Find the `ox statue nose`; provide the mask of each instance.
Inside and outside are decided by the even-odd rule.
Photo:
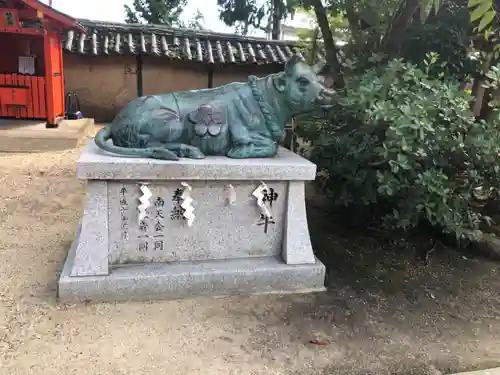
[[[335,90],[323,88],[320,92],[317,98],[316,99],[317,104],[318,104],[323,107],[329,107],[333,104],[335,97],[336,99],[336,94]]]

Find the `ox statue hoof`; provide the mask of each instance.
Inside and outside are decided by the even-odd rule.
[[[226,155],[227,157],[236,159],[251,158],[261,158],[270,157],[275,155],[277,151],[277,147],[274,145],[257,145],[251,143],[251,144],[234,147],[229,150]]]
[[[206,158],[206,156],[201,150],[196,147],[189,145],[182,145],[179,150],[178,153],[180,157],[195,159],[202,159]]]

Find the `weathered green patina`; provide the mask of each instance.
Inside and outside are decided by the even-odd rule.
[[[294,55],[286,62],[284,71],[261,78],[250,76],[247,83],[231,83],[217,88],[179,92],[141,97],[132,101],[123,108],[110,125],[100,130],[95,138],[96,145],[106,151],[122,155],[171,160],[176,160],[180,157],[201,159],[208,155],[224,155],[231,158],[261,158],[275,156],[279,141],[284,138],[284,125],[292,116],[319,108],[329,108],[333,103],[335,92],[324,87],[319,73],[325,62],[320,62],[311,68],[300,55]]]

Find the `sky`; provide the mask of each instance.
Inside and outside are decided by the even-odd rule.
[[[131,5],[132,0],[52,0],[52,7],[75,18],[83,18],[103,21],[124,22],[124,4]],[[216,32],[229,33],[233,33],[234,29],[225,25],[222,21],[219,20],[217,0],[188,0],[188,4],[183,13],[183,18],[186,20],[192,18],[198,8],[204,16],[206,28]],[[48,0],[41,0],[48,5]]]

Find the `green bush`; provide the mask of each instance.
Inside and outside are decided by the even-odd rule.
[[[388,228],[410,229],[424,223],[429,224],[447,234],[455,234],[457,239],[475,239],[483,222],[488,220],[477,206],[478,199],[497,199],[500,185],[500,142],[498,122],[490,123],[475,120],[469,108],[470,97],[461,90],[459,83],[431,78],[426,72],[400,60],[392,60],[385,66],[368,69],[359,77],[346,77],[346,94],[329,114],[327,121],[316,118],[300,125],[298,135],[311,144],[310,159],[317,164],[322,186],[335,204],[346,207],[364,221],[375,218]]]

